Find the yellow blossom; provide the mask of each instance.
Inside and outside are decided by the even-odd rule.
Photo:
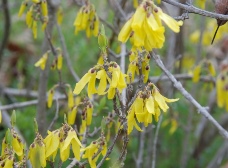
[[[107,79],[108,77],[106,71],[104,69],[100,69],[102,70],[98,71],[96,78],[100,79],[99,86],[98,84],[97,92],[99,95],[103,95],[106,94],[105,89],[106,91],[107,83]]]
[[[89,70],[81,79],[78,83],[77,82],[75,88],[73,92],[75,94],[79,94],[83,88],[84,88],[87,83],[88,83],[88,95],[90,98],[92,94],[97,93],[97,91],[95,87],[96,75],[96,70],[92,68],[92,69]]]
[[[69,87],[68,92],[68,107],[69,109],[73,107],[74,105],[74,98],[73,93],[71,87]]]
[[[51,108],[53,100],[54,93],[54,89],[51,89],[48,93],[48,97],[47,104],[48,108]]]
[[[72,149],[75,157],[79,162],[80,158],[80,146],[82,146],[82,145],[77,136],[76,133],[73,128],[67,125],[64,125],[62,129],[63,130],[63,134],[67,136],[62,138],[64,138],[60,144],[60,157],[63,162],[67,160],[69,156],[70,148],[71,145],[72,147]]]
[[[76,18],[73,25],[75,26],[75,34],[82,30],[86,30],[86,34],[88,38],[89,37],[93,34],[95,36],[97,36],[99,31],[99,19],[96,13],[94,5],[88,3],[83,6],[82,6],[77,14]]]
[[[158,7],[151,1],[147,0],[144,0],[141,4],[136,10],[136,11],[132,17],[127,21],[121,30],[118,36],[118,40],[124,43],[131,37],[130,41],[132,42],[133,47],[139,47],[137,48],[143,47],[147,50],[150,51],[154,48],[160,48],[162,47],[165,40],[164,34],[165,30],[161,23],[162,19],[168,26],[171,29],[176,33],[180,31],[180,26],[184,23],[181,21],[176,21],[168,15],[162,12],[162,10]]]
[[[91,168],[96,168],[96,163],[100,155],[101,154],[104,156],[106,154],[107,150],[107,146],[106,142],[100,142],[100,143],[96,141],[93,141],[90,145],[85,148],[81,149],[82,152],[85,152],[82,157],[83,158],[88,158],[89,163]],[[97,153],[100,147],[102,148],[101,153],[98,153]],[[96,154],[97,154],[96,157],[95,155]],[[95,158],[93,158],[94,156],[95,156]]]
[[[225,108],[228,112],[228,98],[227,100],[228,94],[228,79],[227,74],[228,70],[226,69],[224,69],[217,78],[216,84],[217,98],[217,103],[219,107],[225,107]]]
[[[76,106],[72,108],[70,112],[68,112],[68,124],[73,125],[75,123],[77,112],[77,107]]]
[[[48,52],[44,53],[44,55],[39,59],[41,60],[39,60],[35,63],[35,67],[40,67],[43,71],[45,69],[47,60],[48,58]]]
[[[171,103],[169,102],[174,102],[179,100],[179,98],[175,99],[169,99],[161,95],[155,85],[154,86],[154,87],[152,91],[152,96],[153,96],[155,101],[161,109],[165,112],[167,111],[169,107],[168,106],[166,103],[166,102]],[[156,114],[156,111],[155,112]]]
[[[62,68],[63,57],[62,54],[59,54],[57,58],[57,69],[59,70],[63,69]]]
[[[200,77],[201,69],[201,65],[200,64],[196,66],[193,71],[193,78],[192,79],[194,83],[195,81],[195,83],[199,81]]]
[[[41,5],[41,10],[44,17],[47,17],[48,15],[48,11],[47,4],[46,0],[42,0]]]
[[[32,24],[32,30],[34,38],[35,40],[37,37],[37,21],[34,20]]]
[[[87,126],[91,125],[92,120],[93,106],[91,103],[87,106],[86,111],[86,122]]]
[[[45,147],[45,153],[46,158],[51,158],[51,156],[53,161],[54,161],[57,153],[60,142],[60,139],[59,134],[60,134],[59,130],[56,130],[52,132],[48,131],[48,136],[44,139]]]
[[[58,25],[61,25],[62,24],[63,16],[63,11],[61,7],[59,7],[57,13],[57,21]]]
[[[19,10],[18,15],[18,17],[21,17],[23,13],[26,8],[27,4],[26,2],[22,2],[22,3]]]
[[[34,141],[30,146],[29,150],[28,157],[31,163],[34,168],[46,167],[46,160],[45,149],[45,145],[43,141],[43,137],[42,139],[41,135],[37,134],[37,135]]]
[[[211,75],[211,76],[215,76],[216,74],[216,72],[212,62],[210,61],[206,62],[208,63],[208,70]]]

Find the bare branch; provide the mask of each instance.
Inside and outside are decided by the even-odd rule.
[[[187,92],[185,88],[183,88],[182,84],[176,80],[174,76],[168,71],[162,62],[159,56],[160,55],[156,55],[152,52],[150,52],[150,53],[158,66],[159,66],[172,82],[173,83],[175,88],[180,91],[181,94],[190,102],[198,109],[198,112],[208,119],[219,131],[220,134],[226,139],[228,139],[228,132],[212,117],[205,107],[203,107],[192,97],[190,93]]]
[[[189,12],[189,13],[193,13],[201,15],[208,17],[209,17],[221,20],[228,20],[228,15],[224,15],[215,13],[200,9],[192,5],[189,5],[183,4],[173,0],[162,0],[162,1],[170,4],[185,10]]]
[[[155,168],[156,162],[156,151],[157,147],[158,135],[161,124],[163,118],[163,114],[161,114],[159,120],[159,122],[158,122],[156,130],[154,139],[153,144],[153,152],[152,159],[153,157],[152,162],[152,168]]]

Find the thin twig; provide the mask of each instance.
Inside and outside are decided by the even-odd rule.
[[[52,127],[58,118],[59,116],[59,101],[57,97],[56,102],[56,110],[55,115],[51,123],[48,128],[49,131],[50,129],[51,131]]]
[[[162,0],[162,1],[170,4],[174,6],[178,7],[187,11],[190,13],[193,13],[201,15],[208,17],[209,17],[221,20],[228,20],[228,15],[224,15],[211,12],[194,7],[196,6],[183,4],[173,0]]]
[[[32,100],[30,101],[23,102],[17,103],[15,103],[7,105],[0,106],[0,110],[8,110],[17,109],[29,106],[36,105],[38,104],[38,100]],[[62,96],[54,97],[53,100],[59,99],[57,100],[64,100],[68,98],[64,95],[60,95]],[[45,106],[46,104],[46,99],[45,101]]]
[[[161,114],[159,120],[159,122],[158,122],[156,130],[154,139],[153,144],[153,148],[152,163],[152,168],[155,168],[156,162],[156,151],[157,147],[158,135],[161,124],[163,118],[163,114]]]
[[[143,162],[143,156],[144,152],[145,138],[146,130],[144,126],[142,133],[141,131],[140,133],[140,137],[138,151],[138,156],[136,160],[136,168],[140,168],[144,166],[142,166]]]
[[[57,30],[60,40],[61,45],[62,47],[63,53],[63,57],[65,58],[67,65],[68,68],[71,74],[74,78],[76,82],[79,82],[80,79],[74,69],[71,63],[71,62],[68,51],[67,50],[67,49],[64,37],[61,30],[61,27],[56,23]]]
[[[218,130],[221,135],[226,139],[228,139],[228,132],[212,117],[209,113],[206,108],[201,106],[191,95],[191,94],[187,92],[185,88],[183,87],[181,83],[177,81],[173,75],[168,71],[162,62],[159,56],[160,55],[156,55],[152,52],[150,52],[150,53],[158,66],[163,70],[170,80],[174,85],[175,88],[179,90],[182,95],[198,109],[198,112],[208,119]]]
[[[123,129],[119,128],[117,133],[116,136],[115,136],[113,141],[111,145],[108,149],[106,154],[105,155],[102,159],[97,166],[97,168],[100,168],[101,167],[103,163],[106,159],[111,153],[112,152],[117,139],[119,136],[122,130]]]

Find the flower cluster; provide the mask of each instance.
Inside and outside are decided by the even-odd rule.
[[[129,39],[129,36],[131,42],[134,47],[139,48],[144,47],[147,51],[151,51],[154,48],[162,48],[163,44],[165,40],[165,36],[164,35],[165,29],[161,22],[162,20],[167,24],[170,29],[177,33],[178,32],[180,31],[180,26],[184,23],[181,21],[178,22],[168,15],[164,13],[163,13],[162,9],[158,7],[150,0],[144,0],[136,10],[136,11],[132,17],[127,21],[121,30],[118,36],[118,40],[124,43]]]
[[[2,142],[2,149],[0,159],[0,167],[9,168],[14,166],[12,165],[22,166],[20,167],[25,166],[26,159],[25,158],[24,144],[23,144],[22,140],[19,135],[15,132],[14,128],[11,128],[13,129],[8,130]]]
[[[90,2],[86,2],[85,5],[82,6],[77,14],[76,18],[74,22],[75,30],[75,34],[82,30],[85,30],[86,32],[87,37],[90,37],[92,35],[97,36],[99,32],[99,19],[96,13],[96,11],[94,5],[89,3]]]
[[[128,112],[127,120],[128,126],[128,133],[129,135],[132,131],[134,127],[139,131],[142,131],[140,127],[138,125],[136,121],[136,120],[140,123],[144,123],[144,126],[147,127],[149,123],[152,123],[152,116],[154,116],[155,121],[159,121],[160,112],[161,114],[160,109],[161,109],[165,112],[169,109],[168,105],[165,103],[168,102],[168,103],[177,101],[180,99],[169,99],[161,95],[155,85],[151,83],[149,83],[147,87],[146,87],[144,91],[139,91],[135,100],[131,106]]]
[[[60,48],[57,48],[56,50],[58,54],[53,61],[52,66],[51,64],[51,69],[53,70],[58,69],[56,70],[60,70],[62,69],[63,59],[62,53]],[[43,70],[44,70],[46,66],[49,54],[50,54],[50,50],[48,50],[48,51],[44,53],[42,57],[35,63],[35,67],[40,67],[42,71]]]
[[[88,96],[91,97],[93,93],[94,94],[96,93],[100,95],[104,95],[104,94],[108,93],[108,99],[113,99],[115,95],[117,89],[120,91],[118,92],[122,92],[123,89],[126,88],[126,84],[125,79],[126,75],[121,72],[119,65],[115,62],[110,62],[108,66],[108,72],[101,66],[99,65],[92,68],[86,73],[76,85],[74,90],[74,94],[79,94],[88,82]],[[99,79],[100,81],[98,86],[96,89],[95,82],[96,84],[96,79]],[[108,90],[106,92],[107,85],[107,81],[108,81],[110,85]]]
[[[72,146],[72,150],[76,159],[80,161],[80,147],[82,147],[82,145],[78,138],[74,129],[67,124],[64,124],[61,128],[53,131],[52,132],[48,131],[48,135],[44,140],[42,137],[38,132],[34,141],[30,146],[28,156],[30,160],[33,167],[45,167],[46,165],[46,160],[54,161],[58,151],[59,148],[60,152],[60,157],[62,162],[66,161],[69,158],[71,146]]]
[[[27,13],[26,14],[26,23],[29,29],[30,28],[31,28],[33,33],[34,38],[37,38],[37,21],[40,20],[42,21],[42,29],[44,30],[46,27],[48,20],[48,11],[47,4],[46,0],[32,0],[32,4],[29,9]],[[24,12],[28,5],[28,0],[24,0],[21,5],[18,15],[20,18]]]
[[[99,157],[102,153],[103,157],[106,153],[107,151],[107,144],[105,140],[105,137],[102,135],[98,140],[91,142],[91,144],[85,148],[82,148],[81,151],[85,153],[83,154],[82,158],[87,158],[89,162],[91,168],[96,168],[96,163],[99,158]]]
[[[142,53],[142,51],[138,51],[137,49],[133,48],[130,53],[129,58],[130,63],[129,64],[127,74],[127,82],[129,83],[133,82],[135,77],[135,72],[138,76],[140,74],[139,69],[143,70],[142,71],[143,78],[143,82],[146,83],[148,79],[149,75],[150,66],[149,63],[151,57],[150,56],[148,52]]]
[[[216,83],[217,97],[217,103],[219,107],[225,107],[226,111],[228,111],[228,68],[226,67],[225,67],[218,76],[217,79]]]
[[[214,77],[216,74],[216,72],[213,64],[212,61],[208,60],[204,60],[202,61],[196,66],[194,68],[192,74],[193,72],[193,77],[192,79],[194,83],[195,81],[195,83],[199,81],[200,77],[201,74],[205,73],[209,74]]]

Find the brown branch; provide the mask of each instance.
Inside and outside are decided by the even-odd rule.
[[[226,139],[228,139],[228,132],[212,117],[206,108],[201,106],[191,95],[191,94],[187,92],[185,88],[183,87],[181,83],[177,81],[173,75],[168,71],[162,62],[159,56],[160,55],[156,55],[152,52],[150,52],[150,53],[158,66],[159,66],[168,77],[172,83],[173,83],[175,88],[180,91],[181,94],[190,102],[198,109],[198,112],[208,119],[219,131],[220,134]]]

